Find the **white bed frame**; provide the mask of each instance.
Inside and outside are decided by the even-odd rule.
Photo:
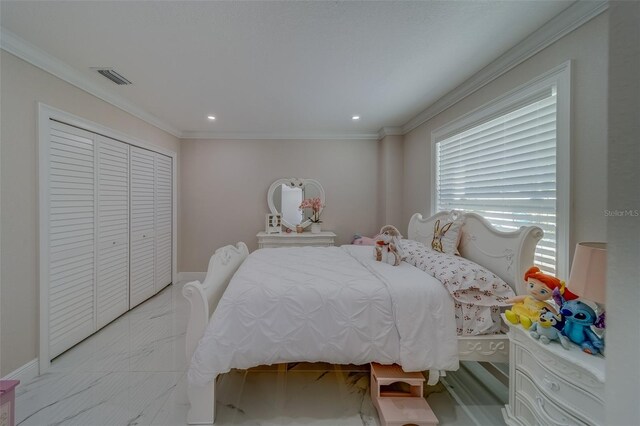
[[[496,229],[484,218],[474,213],[466,213],[459,247],[460,255],[487,268],[499,276],[512,287],[517,294],[524,294],[523,278],[525,272],[533,263],[534,254],[537,243],[543,236],[543,231],[538,227],[523,227],[513,232],[503,232]],[[190,304],[190,313],[186,337],[186,358],[190,360],[216,306],[234,274],[249,253],[246,245],[241,242],[234,246],[230,245],[218,249],[210,259],[206,278],[202,283],[195,281],[187,283],[183,289],[183,294]],[[481,336],[462,336],[458,337],[460,361],[495,362],[508,362],[509,356],[508,338],[504,334]],[[188,424],[213,424],[215,419],[215,379],[205,386],[188,385],[188,397],[191,405],[187,420]],[[451,212],[441,212],[433,216],[425,219],[418,213],[414,214],[409,222],[408,238],[425,243],[431,243],[427,239],[432,235],[435,221],[446,219]]]

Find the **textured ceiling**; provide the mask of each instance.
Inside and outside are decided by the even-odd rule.
[[[179,130],[223,134],[294,135],[372,133],[384,126],[400,126],[509,49],[572,3],[568,1],[310,2],[18,2],[2,1],[0,5],[1,26],[59,59],[98,83]],[[88,68],[110,65],[134,83],[130,86],[116,86]],[[355,113],[363,118],[356,123],[350,119]],[[206,120],[208,114],[216,114],[216,122]]]

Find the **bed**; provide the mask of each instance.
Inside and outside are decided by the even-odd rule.
[[[213,424],[215,417],[215,376],[234,368],[247,368],[263,364],[297,361],[321,361],[336,363],[396,362],[408,370],[426,369],[432,371],[456,369],[458,360],[488,362],[508,362],[508,338],[503,334],[456,336],[452,307],[438,301],[443,300],[441,285],[417,285],[417,280],[427,275],[408,264],[393,268],[367,261],[362,249],[340,248],[323,248],[308,252],[305,256],[325,256],[322,263],[331,265],[331,271],[319,268],[298,278],[297,282],[287,282],[299,272],[280,266],[282,256],[301,256],[295,262],[305,262],[304,250],[294,249],[270,249],[255,251],[250,257],[245,243],[219,248],[211,258],[205,280],[186,283],[182,292],[191,305],[186,338],[186,354],[190,361],[188,395],[191,406],[187,420],[189,424]],[[502,279],[517,294],[525,293],[521,277],[533,261],[535,248],[543,233],[539,227],[524,227],[512,232],[502,232],[492,227],[486,219],[474,213],[462,214],[464,220],[458,249],[462,258],[475,262]],[[333,325],[322,313],[310,323],[324,323],[324,329],[299,332],[304,327],[295,327],[266,338],[258,331],[255,320],[263,315],[259,310],[266,309],[276,313],[269,318],[271,329],[278,331],[291,322],[280,313],[289,310],[314,311],[308,307],[315,300],[328,301],[334,316],[340,318],[342,313],[346,319]],[[451,212],[442,212],[425,219],[418,213],[411,218],[408,229],[408,240],[427,243],[436,222],[450,217]],[[421,323],[435,323],[434,327],[411,327],[409,318],[400,314],[411,309]],[[351,292],[331,298],[341,277]],[[358,326],[358,315],[375,324],[374,331]],[[333,332],[338,340],[321,342],[323,334]],[[333,327],[347,330],[353,334],[345,337]],[[407,353],[426,355],[420,359],[409,357]],[[231,341],[227,336],[238,336],[238,342]],[[389,282],[402,283],[402,291],[395,289],[401,286]],[[420,311],[417,304],[429,305]]]

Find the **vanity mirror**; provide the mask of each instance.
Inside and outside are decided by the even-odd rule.
[[[277,179],[270,187],[267,196],[268,205],[272,214],[282,214],[282,224],[286,227],[295,231],[297,225],[304,227],[310,226],[311,222],[308,216],[309,212],[305,211],[300,211],[298,208],[304,199],[319,197],[323,206],[325,202],[325,193],[320,183],[315,180],[309,179],[289,178]]]

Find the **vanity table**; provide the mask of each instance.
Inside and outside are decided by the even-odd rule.
[[[322,246],[320,247],[334,246],[335,242],[336,234],[329,231],[323,231],[319,233],[304,232],[300,233],[290,232],[292,233],[268,234],[265,232],[260,232],[257,234],[258,242],[258,248],[289,247],[312,246]]]
[[[290,178],[281,178],[272,183],[267,194],[267,202],[271,215],[277,215],[281,221],[281,225],[274,228],[267,226],[266,230],[270,231],[274,230],[278,233],[268,232],[259,232],[257,236],[259,248],[307,246],[334,246],[336,234],[329,231],[314,233],[308,231],[312,226],[312,220],[318,220],[324,208],[325,202],[325,191],[319,182],[312,179]],[[314,213],[312,208],[299,209],[304,200],[310,201],[315,199],[321,205],[318,212]],[[303,232],[278,232],[284,228],[293,230],[297,228],[307,231]]]

